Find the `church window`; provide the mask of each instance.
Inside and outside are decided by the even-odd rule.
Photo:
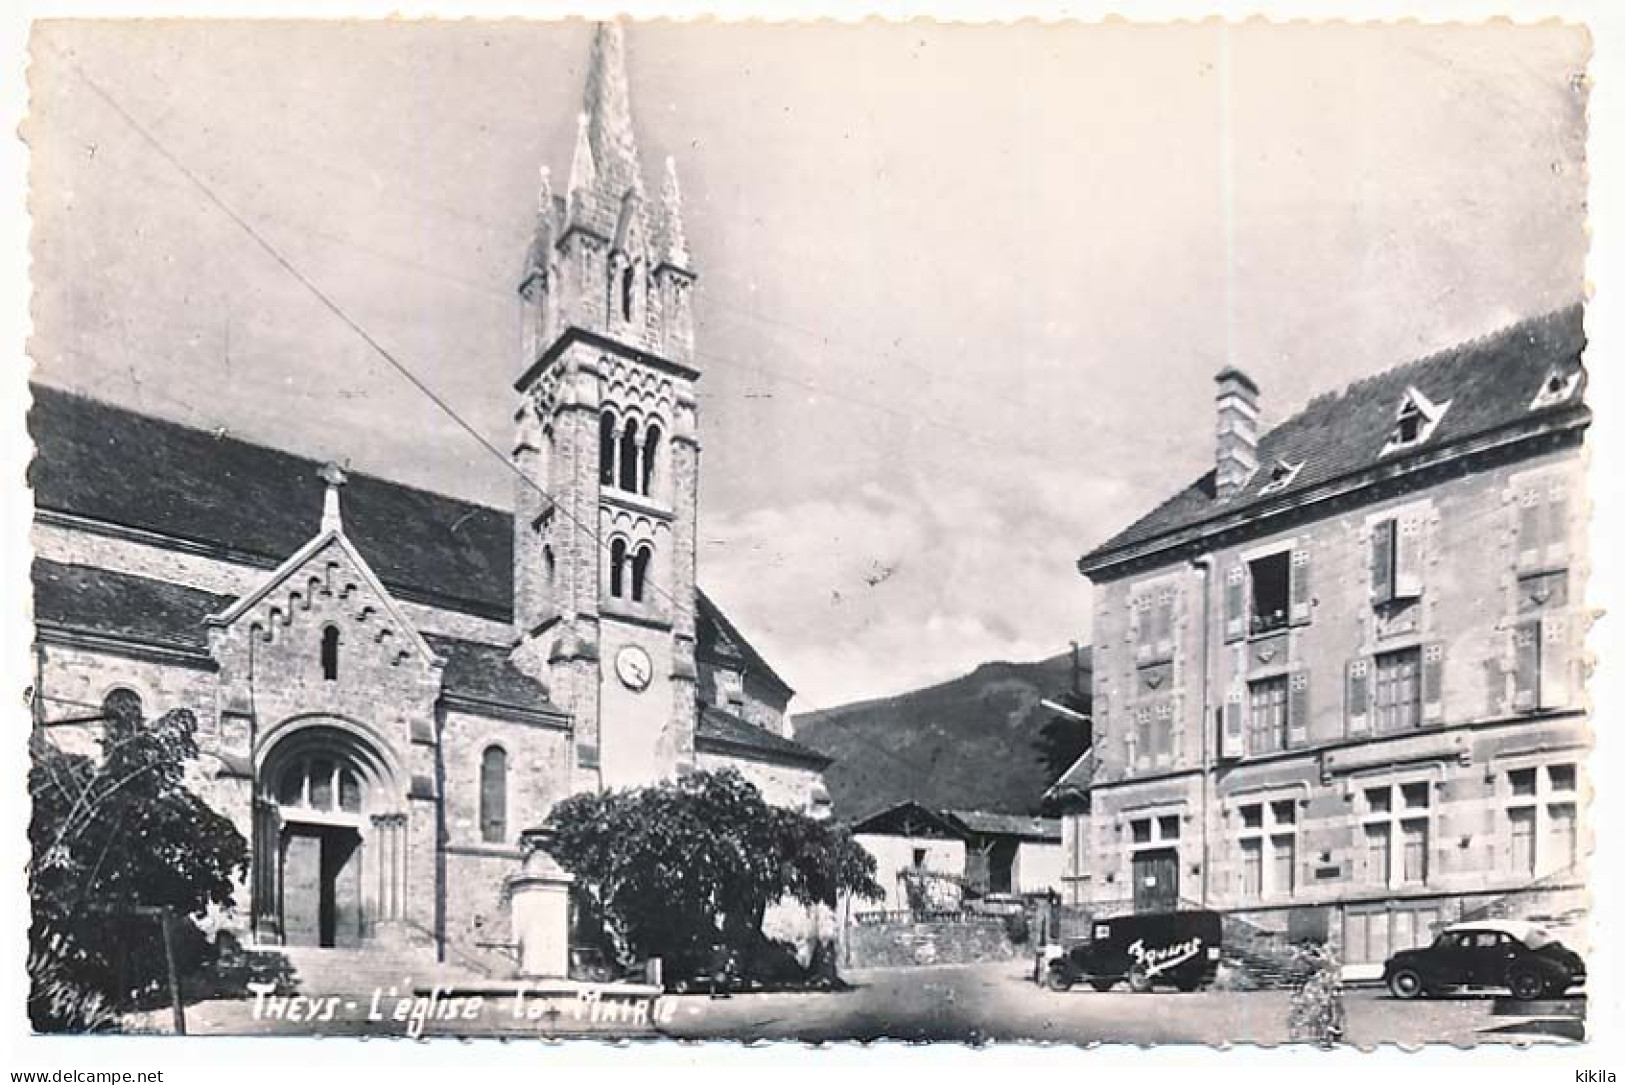
[[[321,663],[324,681],[335,681],[338,676],[339,646],[340,635],[337,627],[330,625],[324,628],[322,637],[321,654]]]
[[[621,270],[621,308],[623,320],[631,321],[633,314],[635,295],[635,267],[629,264]]]
[[[631,565],[631,591],[632,601],[640,603],[644,601],[648,570],[652,557],[652,547],[645,543],[637,549],[633,557]]]
[[[628,419],[621,435],[619,453],[619,488],[629,493],[637,493],[639,454],[637,421]]]
[[[352,770],[347,767],[341,769],[339,775],[339,794],[340,808],[346,813],[359,813],[361,809],[361,788],[360,781]]]
[[[605,411],[600,414],[600,484],[606,486],[614,485],[616,478],[616,420],[613,412]]]
[[[640,492],[646,496],[651,495],[662,433],[658,424],[651,423],[645,430],[641,468]]]
[[[492,745],[485,750],[482,757],[480,775],[480,827],[482,840],[488,843],[503,843],[507,836],[507,786],[508,758],[506,752],[501,747]]]
[[[334,764],[329,760],[315,760],[310,763],[309,786],[309,804],[312,808],[320,810],[331,810],[334,805]]]
[[[139,695],[130,689],[120,687],[108,692],[102,702],[102,715],[110,720],[117,720],[130,726],[138,724],[144,719],[143,704]]]
[[[278,803],[285,806],[302,805],[304,801],[305,785],[305,766],[303,762],[299,762],[288,769],[280,778],[277,794]]]
[[[554,586],[556,579],[556,559],[551,546],[544,546],[542,555],[545,583],[548,587]]]
[[[627,545],[624,539],[616,539],[611,542],[610,553],[609,590],[612,598],[622,598],[624,594],[624,569],[627,557]]]

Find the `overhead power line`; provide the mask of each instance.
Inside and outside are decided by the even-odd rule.
[[[608,549],[600,533],[557,502],[548,491],[518,469],[515,464],[404,363],[373,336],[335,300],[302,273],[271,241],[213,190],[208,183],[185,164],[74,61],[53,49],[76,76],[149,146],[184,177],[215,207],[240,229],[285,272],[313,296],[329,312],[469,436],[591,537],[600,549]],[[869,736],[825,715],[826,722],[852,735],[868,747],[900,765],[924,774],[928,768],[914,763],[879,744]],[[648,586],[675,606],[678,600],[661,585],[652,583]],[[824,715],[815,704],[809,710]]]

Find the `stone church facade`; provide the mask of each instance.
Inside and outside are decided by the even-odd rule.
[[[465,502],[42,386],[33,388],[36,680],[46,718],[136,701],[147,718],[184,707],[197,718],[202,751],[191,783],[251,841],[252,873],[220,927],[264,944],[419,946],[488,970],[510,965],[513,934],[506,885],[521,863],[520,832],[541,825],[555,801],[581,791],[647,784],[692,772],[735,766],[773,802],[816,814],[828,809],[820,775],[828,760],[792,740],[786,709],[793,691],[696,584],[698,429],[690,259],[672,162],[656,197],[647,196],[632,126],[621,32],[604,26],[593,37],[585,105],[567,188],[556,196],[544,169],[535,229],[517,288],[527,335],[515,391],[514,511]],[[88,743],[95,723],[51,730],[61,743]]]

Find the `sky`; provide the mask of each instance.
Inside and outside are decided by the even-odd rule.
[[[1260,383],[1266,428],[1321,391],[1580,298],[1585,252],[1585,33],[1559,26],[1201,26],[653,25],[627,31],[633,109],[650,190],[666,154],[677,160],[695,264],[702,443],[699,579],[799,692],[802,712],[946,679],[987,660],[1043,658],[1089,637],[1089,590],[1075,559],[1212,466],[1214,372],[1234,363]],[[511,505],[512,475],[330,314],[179,172],[191,170],[498,448],[507,446],[520,358],[516,280],[534,213],[537,168],[567,177],[590,35],[585,24],[48,23],[37,26],[31,63],[32,358],[37,380],[467,498]],[[89,84],[102,88],[174,158],[159,154]]]

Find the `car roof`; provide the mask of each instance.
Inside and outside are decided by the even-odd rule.
[[[1514,920],[1482,920],[1457,923],[1444,929],[1448,932],[1479,931],[1493,931],[1507,934],[1521,941],[1526,940],[1530,933],[1542,929],[1539,925],[1531,922]]]

